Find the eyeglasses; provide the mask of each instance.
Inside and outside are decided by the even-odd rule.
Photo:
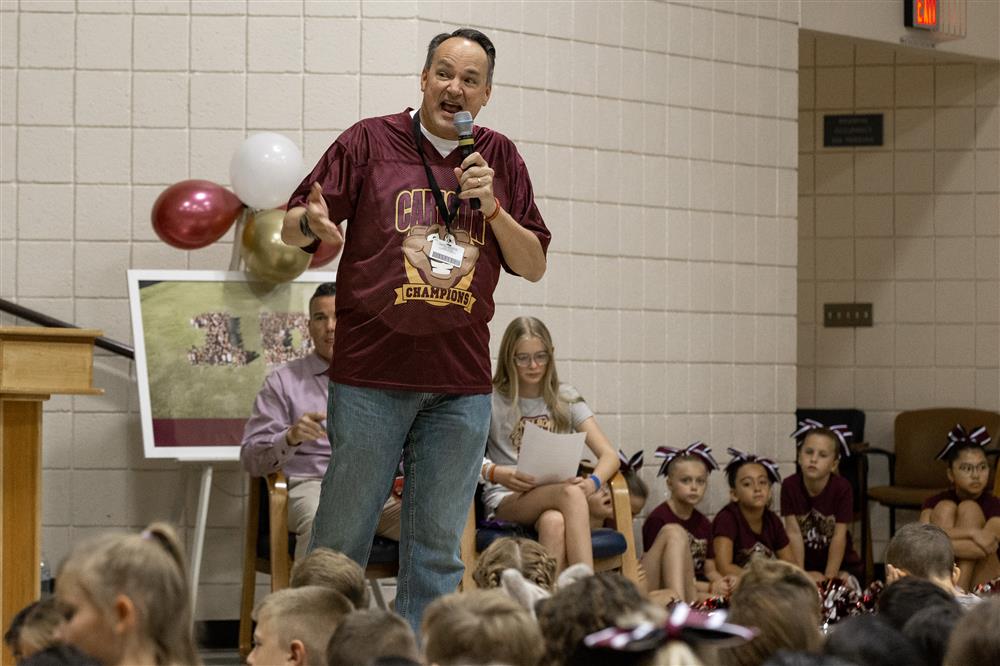
[[[980,472],[985,473],[989,471],[989,465],[985,462],[974,465],[969,463],[963,463],[958,465],[958,470],[965,474],[970,474],[974,472]]]
[[[533,362],[540,366],[546,365],[550,359],[550,354],[544,351],[531,354],[524,353],[520,354],[515,354],[513,358],[516,365],[520,367],[529,367]]]

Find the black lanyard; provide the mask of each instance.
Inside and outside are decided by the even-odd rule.
[[[428,164],[422,148],[422,133],[420,128],[419,111],[413,114],[413,131],[416,148],[424,167],[430,188],[434,196],[439,213],[445,224],[447,233],[451,235],[451,223],[457,215],[458,210],[461,205],[461,201],[456,195],[456,202],[453,210],[449,210],[445,203],[444,197]]]

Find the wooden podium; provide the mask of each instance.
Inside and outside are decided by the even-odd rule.
[[[54,394],[100,395],[103,391],[92,387],[94,339],[102,335],[102,331],[83,329],[20,327],[0,327],[0,481],[2,485],[0,496],[0,607],[4,631],[18,610],[39,597],[40,583],[42,403]],[[2,654],[2,665],[14,664],[12,656],[5,647]]]

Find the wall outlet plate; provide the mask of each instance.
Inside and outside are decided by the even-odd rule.
[[[824,327],[873,327],[873,308],[871,303],[827,303],[823,305],[824,311],[823,323]]]

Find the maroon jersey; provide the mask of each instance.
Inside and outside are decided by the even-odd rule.
[[[493,293],[502,267],[510,272],[492,230],[481,211],[473,211],[467,200],[460,204],[451,232],[465,253],[460,268],[430,264],[430,234],[446,234],[415,143],[410,109],[399,114],[362,120],[340,135],[289,199],[288,207],[304,206],[312,182],[320,182],[332,221],[348,220],[344,249],[337,275],[337,340],[329,375],[336,382],[371,388],[465,394],[491,392],[491,383],[488,324],[494,313]],[[501,134],[482,127],[473,128],[476,148],[495,172],[493,182],[494,194],[507,213],[538,237],[545,251],[551,237],[536,207],[527,170],[513,143]],[[459,149],[444,157],[421,135],[423,153],[450,207],[459,188],[453,171],[462,161]]]
[[[832,474],[823,490],[816,497],[810,497],[799,472],[784,479],[781,490],[781,516],[795,516],[803,538],[805,555],[804,564],[807,571],[825,572],[829,553],[829,548],[837,523],[851,524],[853,517],[853,493],[850,483],[840,475]],[[841,568],[855,574],[860,571],[861,560],[853,549],[851,535],[848,530],[846,546]]]
[[[728,537],[733,543],[733,561],[736,566],[745,567],[753,554],[760,553],[769,558],[775,558],[776,552],[788,545],[789,539],[779,516],[769,509],[764,510],[762,521],[762,532],[758,534],[753,531],[741,512],[737,503],[731,502],[716,514],[712,526],[713,537]]]
[[[1000,500],[990,492],[985,491],[975,500],[983,512],[984,517],[988,520],[995,517],[1000,517]],[[949,500],[958,505],[961,501],[953,488],[933,496],[924,502],[921,509],[932,509],[940,502],[944,500]]]
[[[689,533],[689,542],[696,579],[705,580],[705,560],[714,558],[714,551],[712,545],[712,526],[709,520],[695,508],[688,519],[682,520],[672,511],[668,503],[664,502],[651,512],[643,524],[642,533],[644,550],[649,551],[661,529],[666,525],[676,523],[683,527]]]

